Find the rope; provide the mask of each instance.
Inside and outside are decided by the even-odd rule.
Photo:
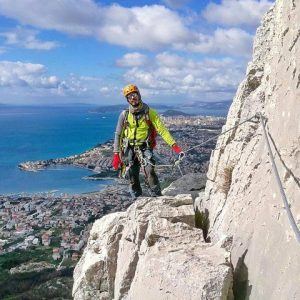
[[[197,145],[192,147],[185,151],[183,152],[185,153],[189,152],[194,149],[199,147],[213,140],[218,138],[219,136],[223,135],[228,132],[238,127],[254,118],[258,117],[258,114],[256,114],[251,117],[241,122],[225,131],[220,134],[213,137]]]
[[[280,179],[277,167],[274,158],[269,141],[265,126],[264,120],[267,120],[261,115],[263,114],[259,114],[261,122],[263,126],[263,129],[264,135],[268,149],[272,164],[272,166],[277,183],[279,187],[284,206],[287,212],[288,218],[291,226],[295,234],[297,240],[300,244],[300,232],[295,220],[293,216],[285,193],[283,187],[282,183]]]
[[[284,191],[282,183],[280,179],[278,171],[274,158],[269,141],[267,133],[265,126],[264,120],[266,120],[261,113],[256,113],[256,114],[221,133],[211,138],[180,153],[177,160],[175,160],[173,164],[169,165],[156,165],[152,163],[147,159],[142,156],[142,152],[139,156],[140,161],[141,165],[145,167],[148,163],[154,167],[178,167],[182,177],[183,173],[180,167],[180,163],[187,153],[197,148],[202,146],[215,139],[238,127],[254,118],[259,118],[262,124],[263,128],[264,135],[271,160],[273,169],[275,176],[281,195],[285,208],[287,212],[289,221],[292,228],[295,234],[297,240],[300,244],[300,231],[294,218],[290,208],[288,202],[286,195]]]
[[[151,163],[151,162],[146,159],[142,157],[140,160],[142,166],[146,165],[144,164],[149,164],[153,166],[154,167],[169,167],[174,168],[175,166],[178,168],[181,175],[182,177],[183,175],[183,173],[180,167],[180,162],[182,161],[186,154],[187,153],[194,149],[202,146],[224,134],[238,127],[254,118],[258,117],[258,114],[256,114],[251,117],[230,128],[227,130],[199,144],[192,147],[185,151],[180,152],[178,158],[175,160],[173,164],[164,164],[166,165],[160,164],[156,165]]]

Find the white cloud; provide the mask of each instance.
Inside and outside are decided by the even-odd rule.
[[[34,26],[38,28],[47,29],[52,29],[71,34],[91,35],[95,26],[100,23],[101,18],[101,14],[99,14],[99,8],[92,0],[65,0],[59,1],[55,0],[51,1],[27,0],[14,0],[13,6],[11,0],[0,0],[0,11],[1,15],[18,20],[20,23]]]
[[[110,92],[110,88],[108,86],[104,86],[100,88],[100,92],[106,94],[104,93],[109,93]]]
[[[17,28],[11,31],[1,32],[0,35],[6,38],[5,44],[11,46],[17,46],[23,48],[29,49],[46,50],[50,50],[59,46],[59,43],[51,41],[41,41],[36,38],[36,36],[39,32],[35,30],[31,30],[19,27],[17,27]]]
[[[10,0],[0,0],[0,14],[13,18],[23,23],[40,28],[57,30],[69,34],[91,36],[97,39],[111,44],[124,46],[130,49],[142,49],[155,50],[163,48],[168,49],[178,49],[188,51],[204,53],[213,53],[239,55],[249,55],[252,43],[252,36],[240,28],[218,29],[210,35],[201,33],[187,27],[186,19],[179,16],[176,12],[161,5],[152,5],[128,8],[115,4],[108,6],[101,6],[90,0],[72,0],[50,1],[46,4],[42,1],[34,0],[16,0],[12,6]],[[237,23],[241,23],[240,19],[254,24],[270,4],[270,1],[263,0],[259,2],[252,0],[224,0],[221,5],[209,4],[205,11],[205,16],[212,21],[230,24],[229,20]],[[31,47],[39,47],[36,40],[33,36]],[[39,44],[41,47],[50,47],[55,45],[49,44]],[[176,4],[184,1],[171,1],[170,3]],[[212,9],[216,10],[217,17],[212,13]],[[33,8],[28,12],[27,7]],[[250,13],[252,7],[255,11]],[[227,18],[223,17],[223,11]],[[233,10],[233,6],[238,8]]]
[[[147,63],[147,57],[144,55],[140,53],[136,52],[131,52],[133,53],[128,53],[116,61],[116,65],[120,67],[130,67],[141,66]]]
[[[207,20],[211,22],[228,26],[248,25],[250,26],[257,27],[259,24],[263,14],[270,8],[274,1],[270,0],[222,0],[220,4],[212,3],[208,4],[207,8],[204,10],[203,15]]]
[[[12,86],[10,87],[19,86],[29,86],[33,87],[40,86],[44,78],[45,69],[43,65],[39,64],[24,63],[20,62],[0,61],[0,86]]]
[[[59,95],[64,95],[69,93],[78,94],[86,92],[86,88],[82,86],[81,80],[75,77],[76,76],[71,76],[67,81],[59,79],[56,75],[48,75],[45,66],[41,64],[23,63],[25,62],[0,61],[0,86],[4,88],[8,88],[12,90],[19,90],[21,95],[21,90],[26,92],[30,94],[34,94],[41,93],[44,91],[45,95],[50,92]]]
[[[206,59],[199,61],[188,59],[166,52],[157,55],[154,62],[143,69],[136,67],[131,69],[125,73],[124,78],[126,82],[135,82],[146,96],[153,95],[157,97],[157,95],[164,96],[171,95],[175,96],[174,101],[176,101],[176,98],[211,100],[222,100],[232,98],[240,81],[244,75],[244,63],[242,63],[230,58],[225,58],[220,60],[212,59]]]
[[[165,52],[157,54],[156,59],[156,61],[158,65],[162,65],[166,67],[173,67],[177,68],[184,67],[186,63],[186,62],[183,58],[178,55],[174,54],[170,55],[168,52]]]
[[[219,28],[211,35],[195,34],[195,37],[193,41],[188,43],[182,44],[178,44],[177,47],[179,49],[183,49],[194,52],[205,53],[216,53],[235,56],[240,56],[249,57],[252,48],[253,40],[253,36],[243,30],[238,28],[234,28],[226,29]]]
[[[39,28],[56,30],[73,35],[79,35],[92,36],[98,39],[112,44],[125,46],[129,48],[134,48],[155,49],[163,46],[167,46],[180,41],[185,41],[190,35],[181,18],[176,13],[161,5],[155,5],[139,7],[126,8],[116,4],[108,6],[101,6],[90,0],[72,0],[50,1],[46,2],[37,0],[16,0],[12,6],[10,0],[0,0],[0,14],[10,18],[14,18],[23,24],[27,24]]]
[[[203,34],[199,21],[191,11],[183,17],[174,11],[162,5],[148,5],[141,7],[123,7],[117,4],[107,5],[102,5],[94,0],[55,0],[46,2],[38,0],[15,0],[13,6],[11,0],[0,0],[0,14],[18,21],[23,26],[12,32],[1,33],[6,39],[6,44],[33,49],[50,49],[59,45],[54,42],[48,41],[41,41],[38,37],[39,30],[26,30],[24,26],[28,25],[38,29],[54,30],[74,36],[80,35],[94,38],[102,42],[123,46],[132,50],[114,62],[118,67],[127,68],[124,78],[125,82],[135,82],[140,85],[144,95],[170,95],[184,97],[203,97],[207,99],[213,95],[227,100],[231,97],[244,74],[245,58],[249,58],[251,52],[253,36],[237,25],[256,26],[262,14],[271,4],[270,0],[222,0],[221,4],[210,3],[205,10],[204,15],[207,20],[227,26],[225,28],[212,26],[206,27],[212,32]],[[109,91],[116,93],[112,88],[112,81],[119,79],[119,74],[102,78],[88,76],[82,77],[71,76],[64,81],[53,75],[49,75],[44,65],[7,62],[0,62],[0,86],[27,88],[45,90],[62,95],[70,94],[77,95],[95,92],[102,95],[106,95],[109,87]],[[152,61],[144,55],[140,49],[155,51],[160,50],[193,52],[194,59],[188,59],[177,54],[172,54],[168,51],[158,53]],[[184,4],[189,0],[161,0],[167,5],[174,8]],[[219,55],[220,59],[204,59],[202,54],[215,54]],[[230,56],[235,58],[230,59],[225,57]],[[201,54],[197,59],[197,53]],[[195,26],[199,28],[197,32]]]
[[[105,9],[105,13],[103,17],[102,24],[97,30],[97,35],[100,40],[104,40],[112,44],[116,44],[125,46],[129,48],[141,48],[153,50],[165,46],[169,46],[177,42],[186,40],[191,37],[188,30],[184,25],[180,17],[174,12],[162,6],[158,5],[147,6],[141,7],[125,8],[118,5],[113,5]]]

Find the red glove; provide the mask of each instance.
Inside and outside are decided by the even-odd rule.
[[[178,154],[184,151],[175,143],[174,145],[173,143],[172,150],[176,153]]]
[[[122,162],[120,158],[119,153],[114,153],[113,159],[112,161],[112,165],[115,170],[116,170],[120,167],[118,166],[121,166]]]

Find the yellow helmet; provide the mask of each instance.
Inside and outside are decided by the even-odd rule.
[[[123,93],[126,98],[130,93],[134,92],[137,92],[139,95],[139,90],[137,86],[132,84],[130,84],[126,86],[123,89]]]

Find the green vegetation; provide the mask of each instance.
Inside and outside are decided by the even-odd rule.
[[[208,236],[207,238],[209,226],[209,214],[207,209],[206,208],[204,212],[200,212],[197,207],[195,213],[195,227],[201,229],[202,229],[203,233],[204,240],[207,242],[208,240]]]
[[[9,271],[4,269],[0,269],[0,282],[4,281],[10,277],[10,275]]]
[[[111,150],[102,149],[101,152],[102,155],[105,156],[109,156],[110,157],[113,153],[113,151]]]
[[[55,216],[61,214],[61,209],[57,209],[53,210],[52,214],[51,215],[51,216]]]
[[[60,236],[62,234],[63,230],[62,228],[56,227],[51,229],[52,231],[53,236]]]
[[[66,261],[67,268],[59,271],[52,269],[45,269],[38,271],[10,274],[9,270],[14,267],[15,267],[32,262],[46,262],[57,265],[60,261],[53,261],[52,256],[52,248],[44,248],[21,250],[17,250],[13,252],[7,253],[0,256],[0,299],[52,299],[56,298],[61,299],[71,299],[72,276],[74,263],[70,260]],[[51,286],[53,282],[54,287]]]
[[[77,262],[75,260],[75,262],[70,258],[66,258],[63,262],[63,263],[62,265],[66,267],[75,267],[75,266]],[[72,255],[71,251],[70,254],[71,255]]]
[[[16,250],[12,252],[8,253],[6,253],[0,256],[0,275],[3,270],[9,270],[9,269],[30,261],[33,262],[45,261],[51,263],[53,263],[52,254],[52,249],[43,248],[43,249],[21,250]]]
[[[73,227],[72,231],[74,234],[79,235],[80,235],[82,230],[84,230],[85,226],[78,226],[74,228]]]
[[[225,167],[222,174],[222,179],[223,179],[222,183],[219,187],[222,192],[227,196],[231,186],[232,179],[232,175],[234,167],[232,165],[228,165],[230,166]]]
[[[94,223],[94,222],[97,218],[97,216],[91,215],[90,215],[87,222],[88,224],[93,223]]]
[[[35,300],[42,299],[72,299],[71,295],[72,285],[72,280],[73,268],[68,268],[60,271],[53,270],[47,269],[39,272],[35,272],[11,275],[9,279],[2,282],[0,282],[0,298],[5,300],[12,299],[18,300],[25,299]]]
[[[38,232],[44,227],[36,226],[38,225],[33,225],[32,227],[34,231],[34,232]]]
[[[59,248],[61,243],[61,238],[58,236],[54,236],[51,238],[51,242],[50,247],[55,248]]]
[[[15,239],[16,240],[9,242],[11,243],[6,243],[3,247],[3,249],[6,249],[13,245],[19,244],[18,243],[23,241],[25,239],[21,238],[19,238]],[[1,259],[1,255],[0,257]]]

